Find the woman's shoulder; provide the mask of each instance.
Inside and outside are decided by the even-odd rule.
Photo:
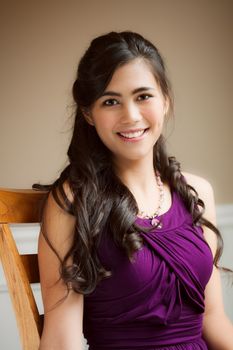
[[[68,181],[69,180],[67,180],[60,184],[59,183],[54,186],[51,190],[49,194],[47,204],[52,203],[56,204],[55,208],[56,207],[58,207],[64,212],[71,214],[72,210],[72,206],[74,202],[74,195],[72,191],[71,187]]]
[[[185,178],[188,184],[192,186],[197,192],[198,193],[198,197],[203,201],[205,206],[205,210],[203,216],[203,217],[209,221],[213,224],[216,225],[216,212],[214,194],[213,188],[210,182],[206,179],[202,177],[192,174],[184,172],[182,172],[182,174]],[[213,233],[214,232],[206,227],[204,227],[204,235],[212,250],[214,256],[216,249],[217,246],[216,235]]]
[[[204,202],[205,206],[205,216],[211,217],[213,220],[213,216],[215,211],[215,204],[214,193],[213,188],[210,182],[206,179],[197,175],[185,172],[182,172],[182,174],[185,178],[187,183],[194,188],[197,192],[200,199]]]
[[[197,192],[200,199],[202,199],[205,204],[206,208],[207,212],[209,207],[212,212],[214,205],[215,207],[214,192],[213,187],[211,183],[206,178],[186,172],[182,172],[182,174],[185,178],[187,183],[194,188]]]
[[[67,198],[71,204],[72,203],[74,202],[74,195],[72,191],[71,187],[67,179],[63,184],[63,189]]]
[[[211,184],[207,179],[197,175],[186,172],[182,172],[182,174],[185,178],[188,184],[195,188],[195,189],[201,197],[202,196],[207,197],[213,192],[213,188]]]

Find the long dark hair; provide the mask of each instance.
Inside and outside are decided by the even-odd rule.
[[[85,294],[91,293],[101,279],[110,276],[111,272],[105,270],[98,257],[98,246],[103,230],[107,228],[116,244],[132,259],[134,252],[144,244],[139,232],[143,230],[134,223],[138,210],[136,199],[115,173],[112,164],[110,152],[100,139],[94,127],[88,124],[83,115],[103,93],[117,68],[137,58],[142,58],[148,63],[152,71],[164,97],[169,101],[170,111],[172,107],[172,95],[163,60],[156,47],[140,35],[129,31],[123,32],[111,32],[93,40],[79,63],[76,80],[73,85],[73,97],[76,104],[76,110],[73,133],[68,152],[69,164],[51,187],[51,193],[58,204],[66,211],[75,216],[76,222],[73,244],[61,263],[61,278],[77,292]],[[205,207],[196,190],[187,183],[181,173],[179,162],[173,157],[168,156],[165,144],[165,138],[161,134],[154,147],[154,168],[159,170],[162,181],[168,183],[171,189],[177,192],[183,200],[185,205],[192,216],[194,224],[205,225],[215,232],[218,238],[218,246],[214,261],[216,266],[222,251],[222,238],[217,228],[203,217]],[[73,198],[72,203],[68,199],[64,187],[65,183],[69,185]],[[46,227],[42,232],[47,240]],[[72,257],[72,264],[68,263]]]

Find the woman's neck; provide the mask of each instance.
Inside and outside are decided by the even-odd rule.
[[[154,168],[153,163],[153,155],[139,160],[129,161],[128,159],[115,162],[115,170],[117,175],[121,180],[129,189],[133,193],[143,193],[145,194],[150,192],[152,188],[156,186],[156,181]]]
[[[160,197],[160,193],[157,181],[156,182],[155,170],[153,164],[153,154],[151,158],[143,159],[137,161],[133,161],[129,162],[128,160],[115,163],[115,170],[117,175],[125,185],[126,185],[133,195],[137,203],[139,210],[149,214],[153,213],[157,210]],[[163,185],[164,194],[164,198],[163,203],[161,208],[161,212],[166,212],[171,205],[172,199],[169,185],[165,183]]]

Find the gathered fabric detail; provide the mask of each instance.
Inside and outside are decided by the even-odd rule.
[[[202,338],[202,324],[205,305],[204,300],[204,291],[212,272],[213,264],[213,257],[210,249],[203,236],[202,227],[193,225],[191,216],[178,195],[174,192],[172,196],[172,205],[168,212],[159,217],[163,224],[161,229],[155,229],[146,233],[141,231],[144,243],[143,247],[135,253],[134,262],[130,262],[125,253],[115,245],[108,232],[104,233],[99,249],[99,258],[104,267],[112,271],[112,276],[101,281],[94,292],[84,298],[84,334],[90,346],[90,350],[108,349],[131,350],[135,349],[154,350],[207,350],[206,344]],[[150,220],[136,217],[136,223],[149,228]]]

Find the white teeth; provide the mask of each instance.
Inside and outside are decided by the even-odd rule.
[[[141,130],[141,131],[126,133],[121,133],[119,134],[127,138],[132,139],[130,138],[135,138],[141,136],[144,132],[144,130]]]

